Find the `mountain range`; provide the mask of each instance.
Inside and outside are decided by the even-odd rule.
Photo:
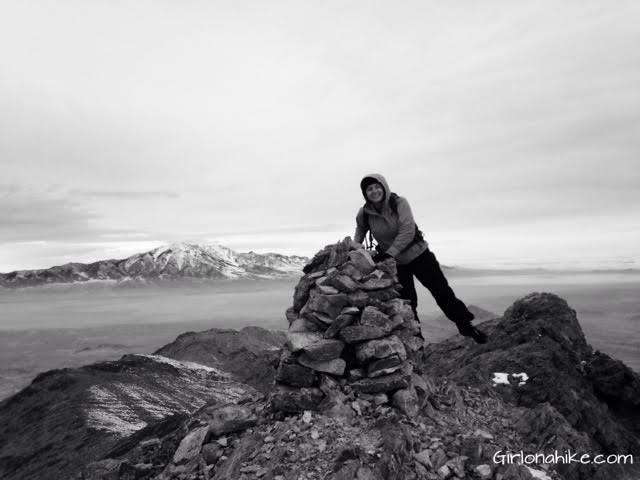
[[[64,283],[84,283],[94,281],[122,283],[132,282],[139,283],[176,280],[189,278],[202,279],[237,279],[241,278],[262,279],[285,277],[299,274],[308,258],[300,256],[288,256],[275,253],[260,254],[253,252],[242,253],[218,244],[173,243],[150,251],[136,254],[124,259],[112,259],[98,261],[86,264],[74,262],[45,269],[21,270],[0,274],[0,287],[22,287]]]

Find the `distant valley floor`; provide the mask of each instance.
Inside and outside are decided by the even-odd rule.
[[[216,327],[237,329],[251,324],[273,329],[286,329],[284,311],[290,305],[296,278],[283,280],[228,282],[214,288],[210,285],[195,285],[190,287],[123,290],[102,289],[90,290],[79,289],[4,291],[0,294],[0,398],[4,398],[26,386],[37,373],[50,369],[84,365],[97,361],[115,359],[127,353],[149,353],[166,344],[185,331],[196,331]],[[469,276],[453,272],[447,275],[458,296],[467,302],[500,315],[517,298],[534,291],[550,291],[566,299],[571,307],[575,309],[588,341],[597,348],[621,360],[636,371],[640,371],[640,277],[632,275],[580,275],[574,276],[545,274]],[[452,324],[442,317],[426,289],[420,289],[420,313],[425,337],[435,343],[456,333]]]

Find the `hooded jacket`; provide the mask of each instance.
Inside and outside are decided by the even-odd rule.
[[[370,230],[381,249],[396,259],[397,263],[401,265],[406,265],[428,249],[428,245],[426,241],[413,242],[415,234],[415,222],[408,201],[403,197],[397,196],[397,213],[394,213],[389,203],[391,191],[385,178],[379,174],[370,174],[363,177],[363,181],[367,178],[372,178],[382,185],[385,194],[381,211],[379,213],[371,202],[367,199],[364,191],[362,192],[367,203],[359,210],[356,217],[356,229],[354,237],[355,241],[361,243],[365,240],[366,233]],[[368,218],[368,223],[365,218],[365,211]]]

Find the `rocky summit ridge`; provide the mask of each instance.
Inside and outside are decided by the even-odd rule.
[[[408,479],[415,480],[482,479],[502,480],[531,479],[600,480],[638,478],[637,465],[553,462],[553,455],[637,455],[640,451],[640,377],[622,363],[589,347],[574,312],[566,302],[552,293],[533,293],[516,301],[501,316],[481,323],[490,340],[482,346],[458,335],[436,344],[422,341],[398,297],[391,263],[371,264],[369,254],[347,240],[324,248],[309,262],[293,296],[293,304],[283,321],[287,334],[256,328],[186,333],[152,355],[125,356],[119,361],[43,374],[26,389],[0,404],[0,423],[10,426],[0,434],[0,473],[3,479],[71,478],[88,480],[109,479],[267,479],[271,480],[316,479]],[[123,417],[140,424],[128,430],[108,431],[98,428],[88,413],[101,406],[99,418]],[[375,339],[385,341],[394,335],[400,340],[395,349],[362,347]],[[544,455],[536,463],[518,463],[517,453]],[[381,353],[375,360],[356,354],[362,349]],[[395,374],[399,383],[375,380]],[[359,268],[371,269],[355,281]],[[377,338],[352,337],[374,333],[379,329]],[[514,462],[506,462],[507,453],[516,454]],[[345,294],[345,299],[321,297]],[[307,338],[292,333],[317,334]]]
[[[227,247],[217,244],[173,243],[123,259],[98,261],[87,264],[75,262],[44,269],[14,271],[9,273],[0,273],[0,287],[22,287],[64,283],[85,283],[93,281],[135,282],[166,281],[188,278],[199,279],[277,278],[299,274],[304,265],[309,260],[305,257],[280,255],[276,253],[259,254],[254,252],[237,252]]]

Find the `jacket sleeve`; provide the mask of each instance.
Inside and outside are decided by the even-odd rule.
[[[402,197],[398,197],[397,201],[398,217],[398,232],[391,246],[387,249],[386,253],[394,257],[397,255],[409,246],[415,237],[415,223],[411,209],[407,200]]]
[[[354,236],[354,241],[358,243],[362,243],[368,230],[368,226],[364,222],[364,212],[362,206],[356,216],[356,228]]]

